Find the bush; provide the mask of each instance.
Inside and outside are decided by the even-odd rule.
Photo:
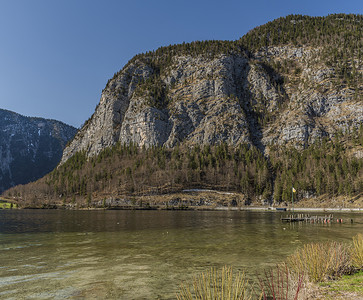
[[[259,284],[261,291],[261,295],[256,295],[260,297],[258,298],[263,300],[272,299],[287,300],[292,299],[297,300],[298,296],[303,284],[303,274],[297,274],[296,278],[293,277],[286,264],[283,266],[278,266],[274,269],[270,269],[269,271],[265,270],[264,277],[259,277]]]
[[[186,285],[182,284],[179,292],[177,295],[177,300],[189,300],[193,299],[214,300],[218,299],[223,300],[237,300],[252,299],[248,287],[248,282],[245,277],[244,273],[238,273],[234,277],[232,268],[228,267],[224,267],[219,271],[213,268],[209,271],[201,274],[194,277],[192,284]]]
[[[363,269],[363,235],[361,234],[356,235],[358,236],[353,237],[353,244],[351,248],[351,252],[352,266],[358,269]]]
[[[308,244],[294,254],[289,257],[288,258],[287,262],[290,268],[297,273],[304,273],[311,282],[321,282],[333,278],[339,277],[349,271],[350,267],[350,257],[349,248],[341,243],[332,242],[330,243],[322,243]]]

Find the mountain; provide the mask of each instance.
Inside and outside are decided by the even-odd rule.
[[[298,199],[325,195],[334,196],[360,197],[362,189],[363,123],[362,83],[363,69],[361,58],[363,15],[336,14],[323,17],[292,15],[275,20],[252,30],[237,41],[202,41],[173,45],[135,56],[107,82],[95,111],[64,150],[60,166],[36,185],[24,190],[24,197],[29,197],[30,189],[35,190],[45,199],[61,198],[66,202],[90,203],[94,200],[151,195],[193,188],[214,188],[242,193],[240,199],[248,202],[267,199],[278,201],[290,201],[292,184],[299,189]]]
[[[59,162],[61,158],[63,150],[69,140],[73,138],[77,130],[73,127],[58,121],[31,117],[26,117],[10,111],[0,109],[0,151],[1,155],[0,166],[0,192],[13,186],[19,184],[24,184],[38,179],[51,171]]]
[[[220,41],[210,41],[164,47],[152,52],[135,56],[130,62],[107,83],[95,112],[80,130],[64,152],[62,163],[78,151],[85,150],[88,156],[96,155],[103,149],[119,142],[127,144],[131,142],[143,146],[164,145],[171,148],[179,143],[198,144],[217,144],[221,142],[232,144],[249,143],[262,149],[270,144],[288,144],[305,147],[323,137],[333,137],[337,131],[345,131],[352,127],[359,127],[363,120],[362,91],[362,67],[361,60],[362,38],[361,29],[363,20],[361,15],[333,15],[326,17],[291,16],[279,19],[253,30],[236,42]]]

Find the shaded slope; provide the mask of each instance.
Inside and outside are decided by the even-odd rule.
[[[38,179],[52,170],[59,162],[64,148],[69,140],[73,137],[76,132],[75,128],[58,121],[38,118],[25,117],[16,113],[4,110],[0,110],[0,152],[1,156],[0,169],[0,192],[12,186],[19,184],[24,184]]]

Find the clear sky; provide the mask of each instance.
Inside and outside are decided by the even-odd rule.
[[[332,13],[363,13],[363,0],[357,0],[276,0],[217,0],[89,0],[0,0],[0,108],[11,110],[27,116],[35,116],[56,119],[79,128],[92,114],[108,79],[136,54],[155,49],[161,46],[197,40],[236,40],[253,28],[280,17],[292,14],[298,14],[314,16],[325,16]]]

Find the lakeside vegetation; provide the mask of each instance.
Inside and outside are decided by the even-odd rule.
[[[195,276],[191,285],[181,284],[179,293],[177,296],[178,300],[200,299],[207,300],[214,300],[221,299],[228,300],[251,299],[251,297],[248,288],[248,282],[244,273],[238,272],[237,274],[233,272],[232,267],[224,267],[220,270],[212,269],[210,271]]]
[[[194,276],[191,282],[181,284],[177,297],[178,300],[207,299],[213,300],[218,299],[278,299],[282,300],[295,299],[326,299],[328,294],[345,294],[349,296],[363,295],[363,289],[360,281],[363,277],[363,235],[359,234],[353,238],[353,243],[345,244],[333,242],[308,244],[287,258],[287,261],[273,268],[266,270],[264,274],[259,276],[257,282],[248,282],[243,272],[233,273],[232,268],[226,266],[220,270],[212,269],[204,273]]]
[[[11,203],[13,202],[7,202],[9,201],[0,198],[0,209],[10,209],[17,208],[17,204]]]
[[[257,148],[246,144],[233,147],[226,144],[189,147],[182,145],[169,149],[163,147],[141,148],[134,144],[126,145],[117,144],[113,147],[104,149],[99,155],[88,159],[85,152],[78,152],[66,162],[38,181],[27,185],[14,187],[6,192],[5,196],[12,199],[17,199],[20,206],[40,207],[44,203],[51,205],[71,204],[78,207],[91,207],[106,199],[129,199],[130,204],[139,206],[138,197],[177,193],[187,189],[210,189],[227,192],[235,192],[241,195],[232,205],[237,206],[263,201],[288,204],[292,197],[292,185],[298,191],[294,196],[296,202],[307,197],[332,197],[345,196],[350,202],[362,196],[363,186],[363,160],[350,153],[351,149],[363,146],[363,126],[358,130],[354,130],[349,134],[341,135],[330,141],[323,140],[301,151],[294,148],[271,146],[268,157],[263,155]]]
[[[358,293],[363,296],[363,284],[362,286],[363,278],[363,271],[360,271],[352,275],[343,275],[341,279],[337,280],[331,280],[323,282],[318,285],[323,288],[325,292],[326,299],[336,299],[336,295],[340,296],[344,296],[345,293]]]

